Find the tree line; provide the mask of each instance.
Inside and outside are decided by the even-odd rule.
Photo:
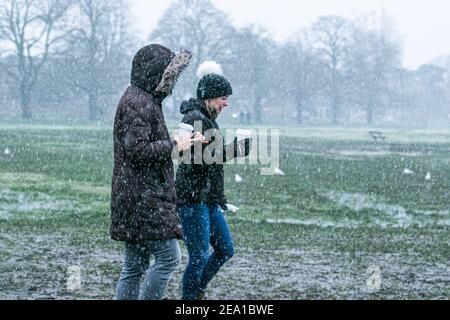
[[[204,60],[211,59],[221,63],[225,75],[233,85],[232,106],[224,116],[245,123],[280,123],[304,125],[337,125],[346,124],[369,125],[405,125],[424,128],[448,127],[450,120],[450,81],[448,75],[450,68],[450,58],[444,57],[414,70],[403,68],[401,63],[402,47],[393,30],[393,23],[386,14],[373,13],[350,20],[339,16],[321,16],[309,26],[296,32],[283,43],[276,42],[265,29],[252,25],[236,29],[232,24],[229,16],[218,8],[209,0],[173,0],[145,42],[137,38],[128,0],[4,0],[0,6],[0,101],[2,108],[14,106],[24,119],[33,119],[35,113],[51,110],[92,121],[110,120],[120,95],[129,83],[129,72],[133,53],[146,43],[157,42],[176,50],[184,46],[193,52],[193,60],[175,88],[174,94],[165,102],[170,117],[178,117],[178,106],[182,100],[194,94],[198,80],[195,74],[198,65]]]

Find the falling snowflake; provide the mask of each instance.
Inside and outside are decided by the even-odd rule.
[[[403,171],[403,174],[410,175],[408,174],[413,174],[413,171],[407,168],[406,167]]]

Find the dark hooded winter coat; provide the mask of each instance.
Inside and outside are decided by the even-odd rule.
[[[163,114],[161,104],[164,98],[170,95],[177,78],[189,62],[191,55],[188,51],[181,51],[175,54],[165,47],[158,45],[150,45],[140,49],[133,59],[131,78],[131,85],[127,88],[120,101],[116,111],[113,136],[114,140],[114,166],[112,180],[111,211],[111,219],[110,236],[115,240],[134,242],[149,240],[164,240],[182,237],[182,231],[179,217],[176,211],[176,195],[174,185],[173,165],[171,155],[175,143],[170,139]]]
[[[224,192],[224,172],[222,163],[213,163],[209,164],[204,162],[195,165],[193,155],[190,163],[184,163],[180,164],[177,171],[176,180],[177,202],[178,206],[197,204],[217,204],[226,209],[225,205],[227,201]],[[217,122],[211,117],[203,104],[194,97],[187,101],[183,101],[180,108],[180,112],[184,115],[182,122],[194,126],[197,121],[201,121],[201,130],[204,135],[207,130],[213,129],[216,140],[217,139],[223,140]],[[224,162],[238,156],[237,140],[236,139],[229,145],[222,145],[220,149],[221,154],[216,155],[222,158]],[[249,140],[245,142],[245,155],[249,155],[250,145]],[[192,155],[195,148],[191,148]],[[207,146],[202,146],[204,151]],[[215,142],[213,138],[210,143]]]

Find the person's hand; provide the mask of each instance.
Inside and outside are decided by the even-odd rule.
[[[208,142],[205,138],[200,132],[196,132],[192,137],[188,136],[182,136],[184,135],[179,136],[175,134],[174,139],[176,142],[177,148],[179,153],[180,152],[185,151],[189,149],[193,146],[195,142],[208,143]]]
[[[176,143],[177,151],[180,152],[187,150],[193,145],[193,138],[187,135],[176,135],[175,134],[174,139]]]
[[[193,137],[194,143],[199,141],[203,144],[206,144],[210,142],[207,140],[206,139],[200,132],[195,132],[194,136]]]

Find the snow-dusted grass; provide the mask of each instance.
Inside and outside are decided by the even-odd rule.
[[[447,133],[426,134],[421,132],[404,133],[386,132],[389,140],[377,143],[370,140],[365,129],[293,129],[282,131],[280,168],[285,176],[259,176],[259,166],[225,166],[228,201],[241,209],[236,213],[227,213],[237,253],[223,268],[208,288],[207,297],[211,299],[318,299],[329,298],[380,299],[410,298],[447,299],[450,286],[449,258],[450,254],[450,206],[450,139]],[[109,216],[110,186],[112,158],[111,128],[27,127],[0,127],[0,152],[7,147],[12,153],[0,153],[0,281],[0,299],[113,299],[121,261],[121,244],[109,239]],[[182,244],[183,262],[173,277],[167,291],[168,298],[179,299],[182,272],[187,262],[187,252]],[[67,267],[80,266],[83,284],[79,291],[67,291]],[[381,286],[379,291],[369,291],[366,284],[370,265],[381,269]],[[236,174],[243,178],[238,184],[235,180]],[[414,174],[403,174],[406,167]]]

